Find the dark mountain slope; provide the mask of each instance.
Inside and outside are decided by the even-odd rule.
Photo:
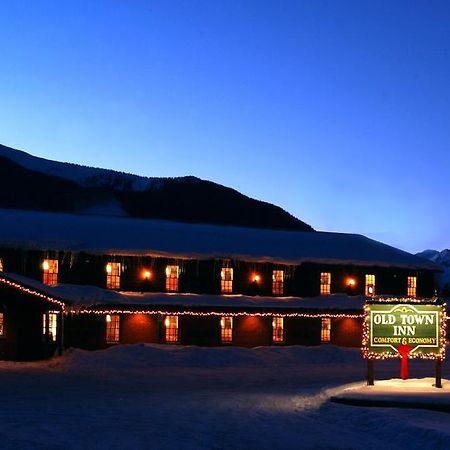
[[[0,145],[0,208],[30,209],[35,210],[98,214],[103,207],[101,214],[121,215],[133,217],[166,219],[183,222],[222,224],[252,227],[305,231],[314,231],[311,227],[275,205],[249,198],[233,189],[193,177],[169,178],[147,178],[104,169],[98,169],[65,163],[56,162],[34,157],[26,153]]]

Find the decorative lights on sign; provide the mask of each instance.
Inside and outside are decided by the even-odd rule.
[[[364,358],[371,360],[383,360],[389,358],[404,358],[444,359],[445,355],[446,335],[446,327],[447,319],[445,306],[435,303],[403,302],[399,301],[395,303],[367,303],[364,308],[365,316],[363,332],[362,349]]]

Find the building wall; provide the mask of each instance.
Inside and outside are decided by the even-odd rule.
[[[250,316],[241,316],[239,317],[235,317],[233,321],[233,345],[247,347],[251,347],[269,345],[272,343],[272,317]]]
[[[55,310],[54,306],[11,288],[0,286],[0,307],[4,314],[5,334],[0,339],[0,359],[29,360],[46,358],[55,354],[58,350],[59,336],[57,342],[50,342],[42,333],[42,315],[46,312]],[[206,316],[178,315],[178,344],[207,346],[228,345],[250,347],[272,345],[272,316],[261,316],[253,315],[233,317],[233,341],[229,344],[222,344],[221,335],[220,316]],[[115,344],[106,344],[106,314],[83,314],[67,313],[64,322],[64,339],[65,347],[73,347],[91,350],[102,349]],[[165,343],[164,315],[134,314],[120,314],[120,332],[118,344],[153,343]],[[321,318],[289,318],[284,318],[284,340],[280,345],[319,345],[321,337]],[[360,346],[362,331],[362,319],[341,318],[332,320],[331,343],[341,346]],[[62,330],[59,324],[58,333]]]
[[[331,293],[345,292],[351,295],[364,295],[365,274],[374,274],[376,278],[376,293],[382,295],[407,296],[407,276],[417,276],[417,297],[432,297],[435,292],[434,275],[433,271],[418,271],[379,267],[344,265],[324,265],[305,263],[298,266],[250,262],[235,260],[200,260],[157,257],[101,255],[93,255],[82,252],[78,253],[50,251],[43,251],[1,248],[0,255],[4,262],[4,270],[24,275],[42,281],[42,261],[47,258],[59,260],[59,271],[58,278],[61,283],[92,285],[106,288],[106,266],[108,262],[120,262],[122,266],[121,290],[145,292],[165,292],[165,269],[168,264],[180,265],[179,291],[206,294],[220,294],[221,268],[225,266],[234,268],[233,293],[272,296],[272,270],[277,269],[285,270],[284,295],[293,296],[317,296],[320,292],[320,272],[331,272]],[[145,280],[142,275],[145,268],[151,272],[151,280]],[[357,283],[351,289],[346,285],[348,278],[353,278]],[[253,274],[259,274],[260,283],[253,283]]]
[[[24,293],[18,290],[4,285],[0,285],[0,309],[3,313],[4,327],[4,334],[0,338],[0,359],[13,360],[34,360],[46,358],[53,356],[58,351],[59,339],[59,333],[61,332],[60,319],[58,316],[58,337],[56,341],[52,341],[47,336],[43,335],[43,314],[49,311],[58,311],[58,307],[41,300],[30,294]]]
[[[362,342],[363,319],[349,318],[334,318],[331,322],[331,343],[332,343],[338,346],[349,347],[360,347]]]
[[[159,343],[159,330],[157,317],[146,314],[130,314],[121,316],[120,339],[121,343],[131,344],[138,343]]]
[[[317,345],[321,344],[321,318],[287,318],[285,321],[285,341],[287,345]]]
[[[65,347],[74,347],[89,350],[103,349],[107,347],[105,338],[106,334],[106,330],[105,319],[103,315],[98,315],[94,314],[90,315],[86,314],[70,314],[66,316],[64,331],[65,333]]]
[[[220,321],[220,317],[216,316],[207,317],[191,316],[179,316],[179,329],[180,343],[186,345],[192,345],[215,346],[221,344]]]

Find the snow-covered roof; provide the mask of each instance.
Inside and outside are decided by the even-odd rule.
[[[304,262],[335,264],[349,264],[373,266],[398,267],[414,269],[440,270],[439,266],[429,261],[361,235],[326,232],[303,232],[270,230],[199,224],[190,224],[158,220],[125,218],[0,209],[0,246],[47,250],[78,251],[107,254],[167,256],[183,258],[227,258],[254,261],[266,261],[290,264],[300,264]]]
[[[172,293],[151,293],[121,292],[104,289],[98,287],[81,285],[68,285],[62,284],[55,286],[48,286],[36,280],[12,273],[1,273],[3,277],[22,286],[33,289],[52,298],[65,302],[75,310],[98,307],[116,307],[122,309],[155,309],[159,307],[170,308],[200,308],[210,309],[214,307],[221,309],[231,308],[257,309],[304,310],[317,312],[348,311],[362,313],[364,303],[366,299],[364,296],[350,296],[343,294],[336,294],[325,296],[308,298],[292,297],[276,297],[233,295],[215,295]]]

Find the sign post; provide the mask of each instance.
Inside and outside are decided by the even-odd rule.
[[[439,358],[437,358],[435,364],[435,371],[436,369],[435,378],[435,387],[438,388],[442,388],[442,360]]]
[[[436,379],[435,387],[441,387],[441,363],[445,356],[446,322],[445,305],[434,303],[412,303],[408,298],[409,302],[397,300],[367,302],[365,306],[365,317],[362,348],[363,354],[368,361],[367,385],[374,385],[374,360],[401,357],[401,379],[408,379],[408,359],[413,358],[435,359]]]

